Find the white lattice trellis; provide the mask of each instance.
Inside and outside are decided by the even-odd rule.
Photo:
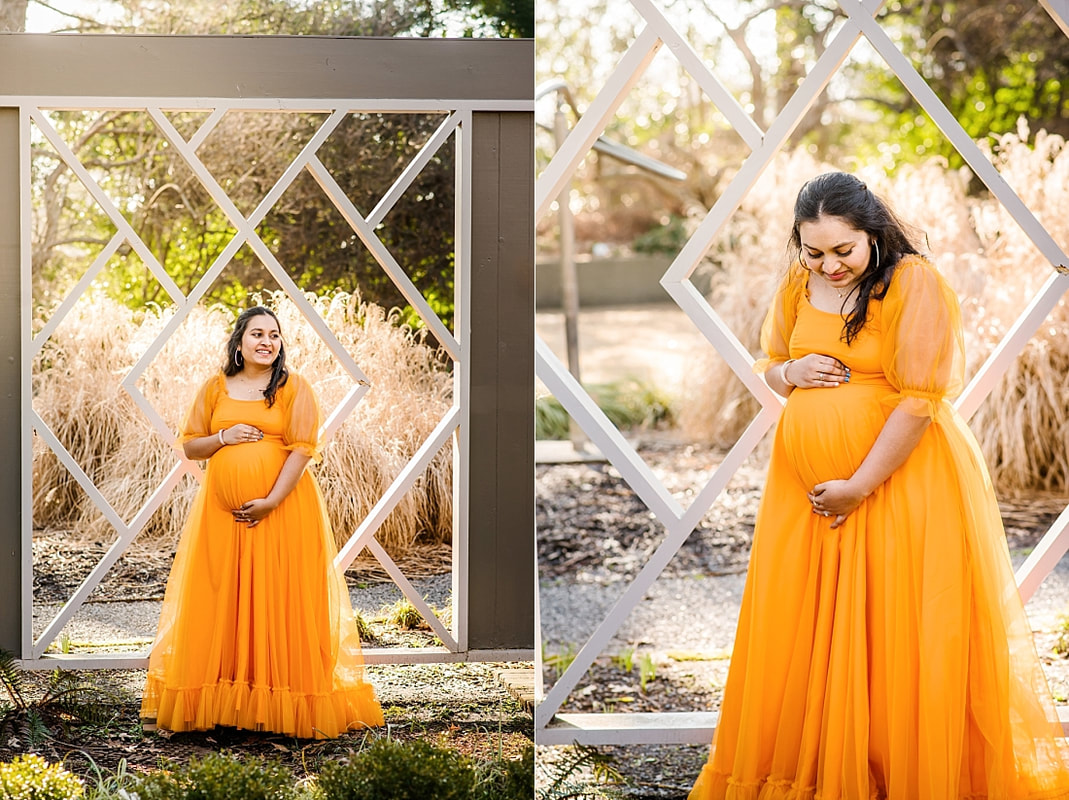
[[[475,110],[530,110],[529,102],[445,100],[424,101],[314,101],[286,98],[257,99],[93,98],[21,97],[7,103],[19,106],[22,132],[22,280],[25,308],[31,283],[31,132],[34,128],[51,145],[117,230],[99,253],[88,270],[35,336],[26,318],[23,340],[23,428],[39,434],[119,536],[38,637],[33,634],[33,567],[31,558],[23,559],[22,666],[29,668],[62,665],[77,668],[145,666],[146,653],[111,653],[71,656],[48,651],[78,610],[186,473],[201,477],[197,464],[179,459],[130,521],[121,517],[32,406],[31,365],[42,347],[120,248],[128,244],[168,294],[176,311],[120,383],[166,443],[173,444],[176,436],[138,387],[139,378],[242,247],[248,246],[326,344],[352,380],[352,385],[325,421],[322,433],[328,438],[345,420],[370,387],[366,376],[255,230],[295,180],[306,169],[375,259],[417,312],[454,364],[454,402],[338,554],[337,563],[344,568],[366,547],[377,559],[443,643],[444,647],[364,649],[368,663],[468,660],[467,556],[465,502],[458,502],[454,530],[454,583],[452,625],[447,627],[373,536],[443,446],[455,437],[454,462],[462,465],[467,457],[467,437],[458,432],[467,419],[469,343],[466,328],[470,252],[466,244],[471,226],[471,140],[467,134]],[[127,110],[145,113],[200,182],[237,232],[188,295],[184,294],[49,120],[47,109],[70,108],[99,111]],[[458,337],[452,334],[374,231],[439,150],[450,144],[456,148],[456,314]],[[243,215],[198,155],[196,151],[228,111],[317,112],[327,117],[250,215]],[[316,155],[347,115],[371,113],[443,113],[443,121],[366,216],[360,213]],[[32,450],[27,444],[23,452],[23,553],[32,552]],[[194,135],[186,140],[168,117],[167,111],[188,110],[211,111]],[[517,657],[522,651],[479,651],[480,659]],[[465,471],[455,468],[455,494],[467,492]]]
[[[536,340],[536,373],[666,529],[665,537],[553,686],[540,689],[535,722],[537,740],[542,744],[668,742],[709,742],[715,727],[716,714],[699,712],[682,714],[558,714],[572,691],[682,545],[737,470],[779,416],[783,402],[752,369],[753,359],[689,279],[720,231],[861,38],[865,37],[1053,267],[1052,273],[957,400],[957,407],[965,418],[973,414],[1069,287],[1069,258],[992,165],[875,19],[883,0],[839,0],[846,20],[782,110],[764,132],[748,115],[653,0],[629,0],[644,24],[591,104],[536,182],[536,218],[541,220],[664,44],[717,107],[752,151],[668,269],[660,283],[760,403],[760,411],[689,506],[682,507],[542,340]],[[1016,576],[1023,597],[1027,600],[1069,547],[1069,507],[1058,518]],[[1044,0],[1043,7],[1069,36],[1069,4],[1063,0]]]

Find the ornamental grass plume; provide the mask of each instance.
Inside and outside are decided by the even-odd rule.
[[[876,169],[860,169],[858,174],[918,230],[920,250],[928,253],[961,298],[966,343],[967,379],[975,374],[1051,274],[1051,266],[998,200],[979,184],[968,169],[951,170],[941,161],[933,160],[915,165],[904,165],[891,177]],[[1000,495],[1038,492],[1069,493],[1069,304],[1063,297],[969,422],[980,443]],[[805,180],[836,167],[819,163],[801,149],[777,157],[722,229],[707,258],[714,273],[709,301],[754,357],[760,356],[759,331],[776,287],[786,269],[786,251],[794,198]],[[1069,249],[1069,149],[1062,137],[1040,131],[1033,140],[1023,124],[1017,132],[1001,136],[994,145],[980,143],[994,165],[1063,249]],[[679,424],[692,439],[722,446],[733,444],[757,412],[757,403],[719,356],[706,355],[678,407]]]
[[[33,406],[119,515],[129,523],[179,461],[177,453],[118,384],[173,315],[174,309],[151,309],[135,312],[105,297],[83,297],[42,348],[33,368]],[[317,472],[338,543],[346,540],[451,405],[452,380],[420,333],[400,324],[397,316],[352,295],[340,293],[327,297],[308,296],[308,300],[367,375],[372,386],[328,444]],[[235,317],[226,309],[197,307],[190,313],[138,381],[138,387],[174,433],[200,385],[223,363],[224,347]],[[41,437],[35,437],[33,448],[34,526],[38,528],[69,530],[74,541],[112,540],[115,532]],[[447,444],[381,527],[376,537],[393,556],[403,555],[418,541],[434,544],[451,539],[451,451]],[[352,380],[283,291],[256,298],[277,312],[286,342],[288,366],[309,379],[317,391],[326,417],[352,385]],[[156,549],[173,548],[196,490],[197,482],[186,476],[151,518],[138,540]]]

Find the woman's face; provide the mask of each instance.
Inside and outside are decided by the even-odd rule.
[[[239,351],[243,356],[245,364],[269,367],[277,357],[282,346],[282,341],[277,321],[269,315],[262,314],[250,318],[241,340]]]
[[[869,235],[852,227],[843,218],[831,216],[821,216],[816,221],[804,222],[799,225],[802,259],[809,268],[823,277],[832,287],[841,292],[855,283],[868,267],[872,247]]]

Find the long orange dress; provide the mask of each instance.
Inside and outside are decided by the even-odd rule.
[[[222,372],[203,385],[182,427],[181,443],[241,423],[254,425],[265,433],[260,441],[222,447],[210,459],[179,544],[167,586],[157,635],[152,651],[140,715],[171,731],[204,730],[220,725],[311,738],[336,737],[347,729],[384,724],[371,684],[366,682],[355,618],[343,576],[333,565],[336,549],[322,496],[312,473],[306,470],[290,494],[254,528],[234,521],[231,511],[251,499],[267,496],[291,450],[318,458],[319,408],[313,390],[303,378],[292,373],[270,409],[264,400],[242,401],[229,398]]]
[[[953,798],[1069,798],[1069,773],[1060,729],[1014,579],[999,512],[982,456],[970,431],[948,401],[962,391],[963,359],[960,312],[954,293],[926,260],[911,256],[900,261],[883,302],[871,302],[868,322],[851,347],[842,342],[843,319],[809,304],[806,272],[796,263],[781,285],[762,332],[766,358],[757,370],[814,352],[838,358],[851,369],[851,382],[836,387],[792,390],[776,431],[766,487],[758,517],[734,649],[712,751],[689,800],[870,800],[949,800]],[[849,478],[868,453],[894,407],[932,418],[918,446],[903,464],[834,530],[829,519],[813,513],[805,493],[820,481]]]

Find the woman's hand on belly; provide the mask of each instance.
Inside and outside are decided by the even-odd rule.
[[[801,388],[831,388],[850,381],[850,369],[838,359],[831,356],[816,353],[812,353],[792,361],[789,368],[789,380],[792,385]]]
[[[247,523],[247,528],[253,528],[272,511],[277,507],[266,498],[258,498],[246,502],[240,508],[232,510],[235,521]]]
[[[866,497],[866,493],[851,480],[844,480],[839,479],[822,482],[816,485],[807,496],[812,505],[814,513],[827,517],[835,517],[831,527],[836,528],[842,524],[850,513],[854,511]]]

